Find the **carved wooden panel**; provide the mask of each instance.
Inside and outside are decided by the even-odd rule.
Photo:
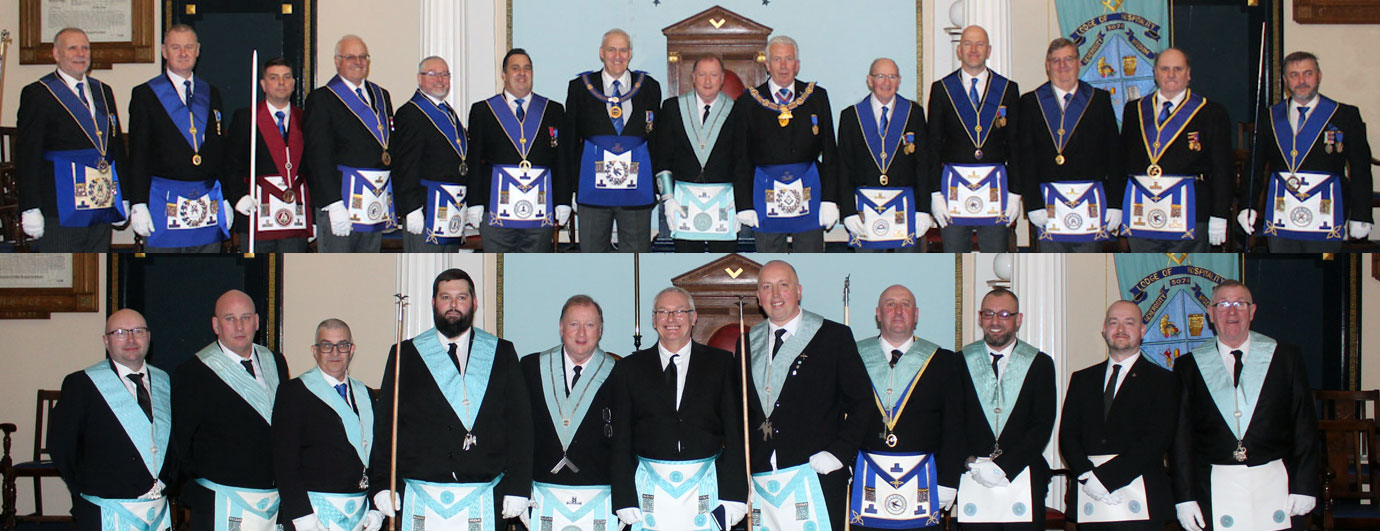
[[[674,96],[691,90],[693,86],[691,74],[694,60],[702,55],[714,53],[722,57],[726,69],[736,75],[744,88],[756,86],[766,81],[764,49],[772,29],[719,6],[715,6],[664,28],[662,32],[667,37],[668,67],[666,96]],[[736,97],[732,81],[726,80],[724,92]]]
[[[1380,24],[1380,0],[1295,0],[1293,11],[1294,21],[1303,24]]]
[[[729,327],[730,331],[737,326],[739,318],[738,304],[741,297],[743,305],[744,325],[749,328],[764,319],[756,298],[756,284],[762,265],[738,254],[730,254],[672,279],[672,284],[688,291],[694,296],[698,319],[692,338],[696,342],[711,344],[710,340],[722,327]],[[731,340],[736,341],[738,334],[731,334]],[[716,345],[731,351],[731,346]]]

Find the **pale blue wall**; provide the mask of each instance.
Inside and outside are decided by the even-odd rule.
[[[573,254],[551,255],[505,254],[503,268],[504,338],[514,342],[520,356],[559,345],[558,323],[560,308],[569,296],[579,293],[590,295],[604,307],[605,329],[601,345],[607,350],[621,354],[633,352],[633,258],[629,255],[593,255]],[[877,335],[874,316],[877,298],[887,286],[900,283],[914,291],[921,310],[916,334],[951,349],[955,342],[955,259],[949,254],[824,255],[790,255],[754,254],[748,256],[759,264],[777,258],[788,260],[798,271],[804,291],[802,306],[832,320],[843,322],[842,286],[845,275],[851,275],[851,322],[857,339]],[[657,341],[651,317],[654,294],[670,284],[671,279],[711,261],[722,255],[642,254],[641,259],[641,301],[643,349]]]

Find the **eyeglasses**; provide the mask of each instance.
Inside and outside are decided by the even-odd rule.
[[[1229,309],[1235,309],[1239,311],[1243,311],[1249,308],[1254,303],[1249,301],[1219,301],[1211,304],[1218,309],[1225,311]]]
[[[1052,57],[1046,60],[1051,64],[1065,64],[1070,65],[1075,64],[1079,61],[1078,57]]]
[[[695,310],[689,309],[681,309],[677,310],[655,310],[654,313],[655,317],[660,318],[685,317],[689,314],[695,312]]]
[[[105,335],[116,340],[126,340],[130,338],[137,338],[142,339],[147,337],[149,333],[149,328],[145,327],[136,327],[138,328],[122,329],[116,329],[106,332]]]
[[[1000,311],[982,310],[980,312],[980,316],[985,319],[992,319],[994,318],[1004,320],[1010,319],[1019,314],[1019,312]]]
[[[352,342],[348,341],[344,341],[337,343],[331,343],[326,341],[322,341],[312,346],[323,353],[330,353],[334,351],[339,351],[343,353],[347,352],[354,346]]]
[[[430,71],[418,73],[431,79],[439,78],[444,79],[448,79],[452,77],[452,74],[449,72],[435,72]]]
[[[894,81],[899,80],[900,76],[896,74],[882,74],[870,74],[869,77],[876,81],[882,81],[889,80]]]
[[[367,62],[371,59],[369,54],[364,54],[362,55],[335,55],[336,58],[346,62]]]

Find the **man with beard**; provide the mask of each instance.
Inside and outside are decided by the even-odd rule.
[[[393,168],[396,204],[399,212],[405,212],[404,252],[457,252],[464,239],[467,193],[467,132],[451,106],[445,101],[450,91],[452,74],[445,60],[437,56],[424,58],[419,64],[417,77],[418,89],[410,100],[399,108],[395,115],[395,136],[392,143],[398,158]]]
[[[686,290],[674,286],[663,289],[654,299],[654,324],[659,339],[654,347],[636,352],[618,364],[613,377],[615,432],[612,466],[614,505],[621,522],[636,529],[729,529],[748,513],[738,367],[731,353],[692,341],[691,336],[697,318],[693,298]],[[717,527],[710,524],[711,519],[719,520]]]
[[[1057,405],[1053,363],[1050,356],[1015,337],[1023,320],[1016,294],[998,287],[985,295],[980,303],[979,322],[984,339],[965,346],[962,351],[967,374],[961,381],[965,418],[962,429],[964,436],[962,455],[967,456],[968,472],[961,477],[957,503],[959,519],[965,529],[990,530],[1044,530],[1045,512],[1044,502],[1049,480],[1049,466],[1043,455],[1054,425]]]
[[[843,530],[846,519],[846,484],[850,475],[844,464],[853,462],[873,413],[867,373],[849,328],[800,308],[803,289],[792,265],[775,259],[762,267],[757,280],[757,300],[768,319],[752,327],[748,339],[748,391],[751,479],[756,498],[753,524],[779,530],[779,523]]]
[[[854,471],[848,519],[854,529],[939,526],[940,510],[952,507],[963,468],[961,430],[946,428],[962,422],[962,400],[958,393],[963,366],[956,353],[914,336],[918,313],[913,293],[902,285],[892,285],[882,292],[875,315],[882,334],[856,343],[868,374],[880,415],[872,414]]]
[[[260,324],[252,299],[246,293],[233,289],[217,299],[212,325],[218,339],[178,366],[173,379],[173,439],[181,459],[184,482],[180,496],[183,504],[191,509],[191,528],[200,531],[229,531],[233,529],[268,531],[276,524],[280,497],[275,488],[271,420],[279,383],[290,375],[284,356],[252,342]]]
[[[1106,311],[1102,334],[1108,347],[1108,360],[1074,373],[1070,380],[1060,422],[1059,446],[1065,461],[1080,481],[1068,514],[1078,519],[1079,529],[1157,531],[1173,518],[1170,485],[1164,462],[1176,428],[1178,390],[1173,374],[1141,355],[1140,347],[1145,328],[1139,307],[1134,302],[1122,300],[1112,304]]]
[[[259,82],[266,98],[257,104],[257,115],[251,124],[249,108],[235,111],[229,132],[229,170],[232,178],[227,180],[227,196],[236,198],[237,219],[235,225],[240,235],[242,249],[250,250],[248,243],[249,224],[257,222],[253,251],[267,253],[304,252],[308,250],[308,240],[314,233],[309,192],[300,173],[303,147],[302,110],[290,102],[294,84],[293,68],[283,57],[268,60],[262,71]],[[256,181],[258,198],[248,195],[249,153],[251,128],[257,128]],[[259,216],[253,216],[255,209],[259,209]]]
[[[447,269],[434,279],[432,305],[435,328],[424,331],[390,353],[379,397],[370,467],[371,497],[376,507],[388,517],[401,518],[401,531],[429,529],[463,529],[478,523],[483,531],[492,531],[502,526],[501,519],[517,517],[527,509],[532,475],[532,423],[528,397],[513,344],[472,326],[478,306],[471,277],[461,269]],[[396,439],[392,439],[393,407],[398,414]],[[390,463],[396,445],[396,470]]]
[[[532,408],[534,445],[532,513],[523,523],[551,521],[553,530],[575,526],[581,529],[610,529],[615,526],[608,469],[613,434],[610,386],[606,384],[618,357],[602,350],[599,345],[603,329],[602,308],[588,295],[574,295],[566,301],[559,320],[561,344],[548,350],[523,357],[521,364]],[[586,504],[597,503],[598,508],[585,511]],[[577,503],[567,504],[573,498]]]
[[[1209,316],[1217,339],[1177,359],[1174,368],[1180,391],[1177,431],[1170,454],[1178,519],[1183,528],[1190,531],[1227,527],[1243,529],[1304,529],[1318,495],[1317,423],[1314,412],[1314,403],[1300,350],[1249,329],[1257,308],[1250,290],[1237,280],[1225,280],[1213,289]]]

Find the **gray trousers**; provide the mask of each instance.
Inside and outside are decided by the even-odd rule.
[[[796,233],[771,233],[755,232],[755,248],[757,252],[824,252],[824,232],[822,228]],[[787,240],[789,236],[791,240],[789,245]]]
[[[615,251],[612,242],[612,233],[616,222],[618,234],[618,252],[650,252],[651,246],[650,232],[651,216],[654,205],[639,207],[607,207],[579,204],[577,228],[580,252],[585,253],[606,253]]]
[[[1325,241],[1292,239],[1272,236],[1267,238],[1269,251],[1273,253],[1332,253],[1339,252],[1343,246],[1343,241]]]
[[[992,253],[1007,252],[1009,248],[1011,229],[1005,225],[975,226],[960,226],[951,223],[941,229],[941,234],[944,253],[966,253],[972,251],[972,234],[977,233],[978,251]]]
[[[315,218],[317,229],[317,251],[323,253],[377,253],[381,248],[382,232],[367,232],[352,231],[347,237],[340,237],[332,234],[329,214],[323,209],[317,209]]]
[[[1164,240],[1130,237],[1128,241],[1130,251],[1138,253],[1191,252],[1207,252],[1209,249],[1207,232],[1209,223],[1203,222],[1195,223],[1194,239],[1170,240]]]
[[[479,231],[483,241],[483,251],[487,253],[525,252],[529,253],[552,252],[552,228],[521,229],[491,226],[487,221],[480,224]]]
[[[455,253],[459,251],[461,244],[447,244],[429,243],[426,241],[425,232],[422,234],[413,234],[409,232],[403,231],[402,235],[403,247],[403,251],[409,253]]]
[[[92,252],[104,253],[110,251],[112,227],[110,223],[99,223],[93,226],[81,227],[62,227],[57,217],[44,217],[44,236],[33,243],[37,251],[49,253]]]

